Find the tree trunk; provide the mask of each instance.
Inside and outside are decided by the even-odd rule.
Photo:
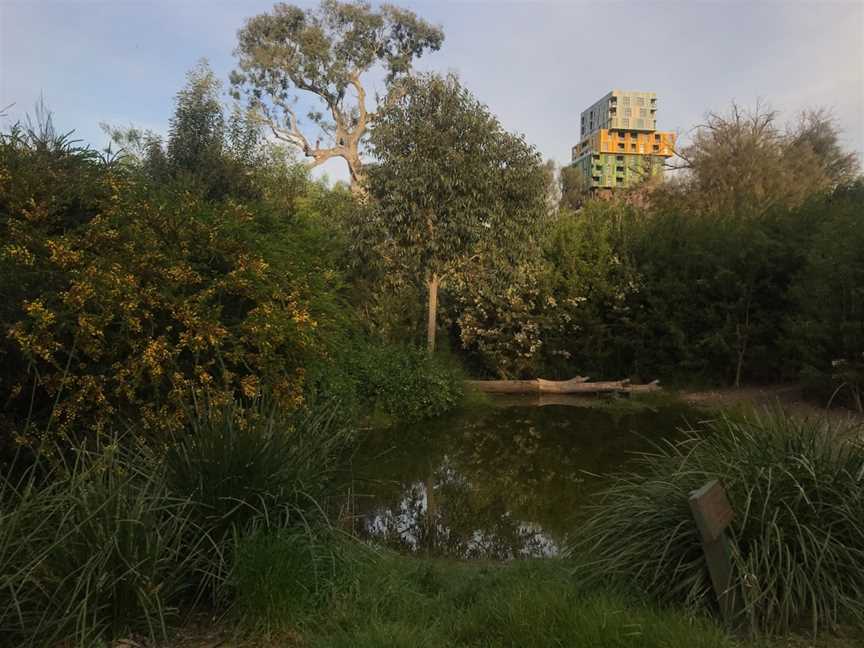
[[[440,281],[438,275],[433,272],[428,282],[428,310],[427,333],[427,349],[430,354],[434,353],[435,349],[435,341],[437,325],[437,313],[438,291]]]
[[[362,200],[366,199],[368,194],[365,184],[365,175],[362,163],[356,149],[344,157],[349,168],[350,180],[350,189],[355,198]]]

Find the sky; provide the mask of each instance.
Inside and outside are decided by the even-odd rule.
[[[684,141],[708,111],[725,112],[733,101],[747,108],[760,103],[779,111],[781,123],[791,122],[803,108],[831,108],[842,131],[843,145],[864,157],[864,1],[799,0],[755,1],[527,1],[392,1],[443,27],[446,39],[440,51],[425,56],[416,64],[416,69],[458,73],[463,83],[497,115],[506,129],[521,133],[546,157],[564,165],[578,140],[580,112],[612,89],[652,91],[658,95],[658,129],[677,131]],[[0,109],[14,103],[0,120],[6,125],[31,113],[40,96],[53,112],[56,126],[101,149],[108,141],[98,124],[131,125],[166,133],[176,92],[183,86],[186,72],[205,57],[219,77],[226,80],[235,63],[236,33],[246,18],[268,11],[274,2],[245,0],[0,0]],[[335,180],[348,178],[344,162],[331,159],[320,172]]]

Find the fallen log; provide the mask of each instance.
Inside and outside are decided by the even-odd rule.
[[[521,394],[544,393],[570,393],[564,390],[589,380],[585,377],[578,376],[572,379],[564,381],[550,381],[541,379],[529,380],[465,380],[466,385],[485,393],[504,393]]]
[[[519,394],[594,394],[617,393],[642,393],[660,390],[659,381],[655,380],[646,384],[630,384],[630,380],[588,382],[588,378],[579,376],[569,380],[561,381],[552,381],[543,379],[502,381],[498,380],[472,380],[466,381],[466,385],[479,391],[486,393]]]

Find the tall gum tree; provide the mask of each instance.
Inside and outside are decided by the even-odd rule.
[[[368,213],[370,231],[380,236],[382,253],[422,277],[427,287],[428,303],[427,339],[430,352],[434,351],[439,286],[455,273],[468,273],[472,262],[481,261],[512,265],[523,250],[529,249],[529,244],[547,213],[547,172],[537,151],[518,136],[505,132],[496,118],[454,76],[420,75],[407,80],[399,97],[382,111],[370,136],[371,151],[376,163],[369,166],[369,186],[374,202]]]
[[[288,4],[276,4],[271,12],[250,18],[239,32],[237,49],[238,67],[231,75],[234,98],[245,96],[275,137],[299,149],[314,167],[334,157],[342,157],[348,165],[354,195],[365,196],[363,164],[359,148],[368,129],[378,115],[367,106],[367,92],[363,76],[380,67],[386,75],[386,92],[381,101],[382,107],[398,99],[402,81],[409,75],[413,61],[428,50],[439,50],[444,37],[441,29],[426,22],[410,11],[386,4],[375,10],[366,2],[345,3],[334,0],[323,0],[317,8],[305,10]],[[296,111],[299,97],[304,93],[315,95],[324,107],[323,111],[310,110],[308,118],[324,136],[324,142],[302,131]]]

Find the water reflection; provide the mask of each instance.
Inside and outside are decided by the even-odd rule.
[[[556,405],[537,407],[510,399],[502,406],[438,420],[406,429],[379,431],[369,436],[354,462],[356,498],[355,531],[363,537],[405,551],[468,558],[508,559],[556,554],[575,525],[588,495],[603,484],[603,475],[624,465],[633,452],[648,449],[652,441],[673,436],[687,412],[680,408],[614,410]]]

